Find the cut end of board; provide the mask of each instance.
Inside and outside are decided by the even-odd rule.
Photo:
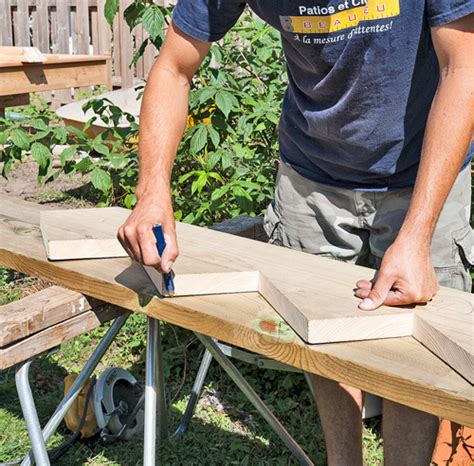
[[[173,297],[181,297],[198,296],[223,294],[258,292],[259,276],[259,272],[251,271],[247,272],[242,272],[203,273],[197,274],[177,274],[173,277],[175,290]],[[163,276],[156,268],[149,266],[143,266],[146,272],[156,288],[162,296],[166,297],[164,286]]]
[[[40,212],[40,228],[47,257],[53,261],[87,259],[119,258],[128,256],[116,236],[119,226],[126,220],[128,213],[124,209],[112,207],[110,208],[76,209],[66,210],[48,210]]]

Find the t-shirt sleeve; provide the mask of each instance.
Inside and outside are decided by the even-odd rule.
[[[474,12],[474,0],[427,0],[426,3],[428,19],[429,25],[432,27],[444,25],[454,21]]]
[[[246,2],[239,0],[179,0],[173,11],[173,21],[176,26],[186,34],[196,39],[207,42],[216,41],[222,38],[226,33],[236,22],[245,8]]]

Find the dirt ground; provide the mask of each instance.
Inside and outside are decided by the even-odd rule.
[[[37,181],[37,177],[38,165],[34,162],[30,161],[26,161],[20,164],[10,172],[7,179],[0,176],[0,194],[5,194],[41,204],[46,204],[59,207],[85,207],[94,205],[84,198],[84,193],[87,181],[83,176],[76,174],[70,176],[62,174],[54,181],[46,184],[42,184]]]

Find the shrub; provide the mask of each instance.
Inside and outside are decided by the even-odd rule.
[[[278,33],[250,14],[245,14],[236,27],[219,43],[213,44],[210,53],[194,79],[190,99],[188,125],[178,152],[172,178],[172,190],[177,220],[202,225],[211,224],[243,213],[259,215],[272,197],[278,153],[277,125],[286,82],[283,56]],[[136,203],[135,193],[138,170],[137,142],[138,126],[133,116],[126,113],[106,99],[97,98],[89,101],[85,107],[94,111],[95,115],[81,130],[63,125],[55,115],[43,108],[32,111],[22,123],[0,118],[2,175],[7,176],[14,163],[22,161],[29,152],[39,165],[38,180],[46,183],[63,173],[79,172],[88,175],[101,205],[119,204],[131,208]],[[170,20],[171,9],[158,6],[145,0],[135,0],[124,13],[131,30],[140,23],[151,35],[139,48],[134,60],[138,59],[150,42],[160,48],[163,38],[163,28]],[[87,130],[99,116],[110,127],[93,139],[86,135]],[[53,170],[52,151],[55,145],[68,143],[69,147],[60,153],[61,167]],[[111,22],[116,12],[116,0],[108,0],[105,12]],[[119,127],[118,122],[124,119],[128,121],[128,128]]]

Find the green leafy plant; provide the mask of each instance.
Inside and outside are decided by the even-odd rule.
[[[193,88],[190,98],[188,126],[178,153],[172,180],[176,219],[202,225],[210,224],[243,213],[254,215],[260,214],[272,197],[278,150],[277,128],[281,104],[286,86],[286,77],[282,50],[278,33],[250,14],[246,14],[235,28],[221,42],[213,44],[211,51],[193,81]],[[171,9],[160,7],[147,0],[134,0],[123,14],[132,31],[140,23],[152,37],[141,44],[133,60],[138,59],[151,42],[159,49],[163,39],[163,26],[170,23]],[[106,5],[110,24],[117,9],[115,0],[110,0]]]
[[[248,13],[223,40],[213,45],[209,55],[195,77],[190,97],[188,125],[178,152],[172,178],[172,190],[177,220],[203,225],[208,225],[243,213],[257,215],[261,213],[272,197],[278,154],[277,126],[286,80],[282,50],[278,34],[262,22]],[[101,205],[123,205],[130,208],[136,203],[135,191],[138,175],[138,125],[133,117],[106,99],[98,97],[88,101],[83,110],[93,110],[94,116],[80,129],[64,125],[58,117],[44,109],[31,112],[21,121],[0,120],[0,145],[3,176],[7,176],[13,166],[30,156],[39,164],[38,179],[42,182],[54,181],[60,174],[82,173],[90,183],[93,200]],[[134,59],[138,59],[152,42],[158,49],[163,42],[164,28],[170,22],[171,8],[160,7],[148,0],[134,0],[123,14],[132,31],[140,23],[151,35],[139,47]],[[117,0],[108,0],[105,5],[105,15],[111,24],[119,5]],[[101,133],[93,137],[89,137],[91,127],[99,117],[108,127]],[[53,151],[57,145],[68,145],[59,155],[59,168],[53,169]]]

